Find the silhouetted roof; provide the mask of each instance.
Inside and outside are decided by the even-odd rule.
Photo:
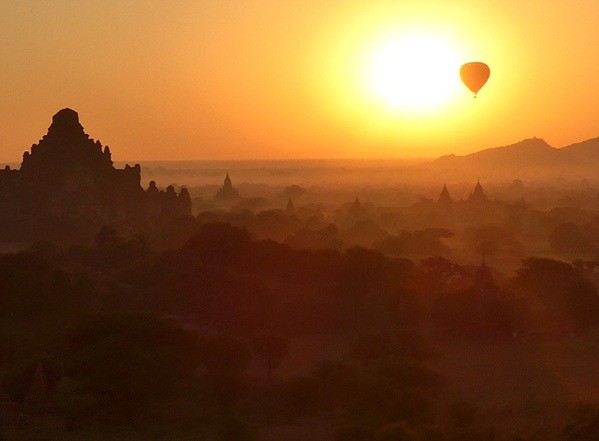
[[[444,184],[443,188],[437,202],[439,204],[444,204],[451,203],[452,199],[448,191],[446,184]]]

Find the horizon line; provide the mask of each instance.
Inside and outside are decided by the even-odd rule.
[[[393,161],[423,161],[440,158],[438,156],[433,156],[429,157],[344,157],[304,158],[257,158],[229,159],[225,158],[221,159],[173,159],[113,159],[113,163],[129,163],[170,162],[256,162],[279,161],[297,162],[306,161]],[[15,164],[21,165],[22,161],[16,161],[0,161],[0,164],[4,164],[8,165]]]

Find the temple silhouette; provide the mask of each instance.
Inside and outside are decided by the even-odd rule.
[[[0,173],[0,224],[4,233],[0,239],[27,241],[49,238],[61,238],[84,235],[107,224],[123,230],[136,231],[150,229],[174,217],[191,214],[191,201],[188,191],[183,188],[177,196],[173,187],[161,192],[152,181],[147,192],[141,187],[141,168],[139,164],[118,169],[114,167],[109,147],[89,137],[80,123],[77,112],[66,107],[54,115],[48,131],[37,144],[33,144],[30,151],[25,151],[20,169],[12,169],[7,165]]]
[[[222,203],[230,203],[238,201],[242,198],[241,197],[238,190],[234,188],[228,172],[224,180],[223,186],[219,188],[214,198],[215,202]]]

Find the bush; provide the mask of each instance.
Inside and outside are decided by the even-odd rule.
[[[271,380],[273,370],[279,367],[282,360],[289,352],[289,344],[285,339],[277,335],[271,334],[262,334],[254,339],[252,346],[252,351],[264,361],[267,371],[267,379]]]

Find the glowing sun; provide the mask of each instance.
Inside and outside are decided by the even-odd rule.
[[[374,44],[367,57],[365,64],[366,85],[372,97],[388,109],[415,112],[428,111],[440,107],[452,98],[461,87],[458,74],[462,59],[456,47],[448,40],[440,36],[413,33],[408,34],[389,36]]]

